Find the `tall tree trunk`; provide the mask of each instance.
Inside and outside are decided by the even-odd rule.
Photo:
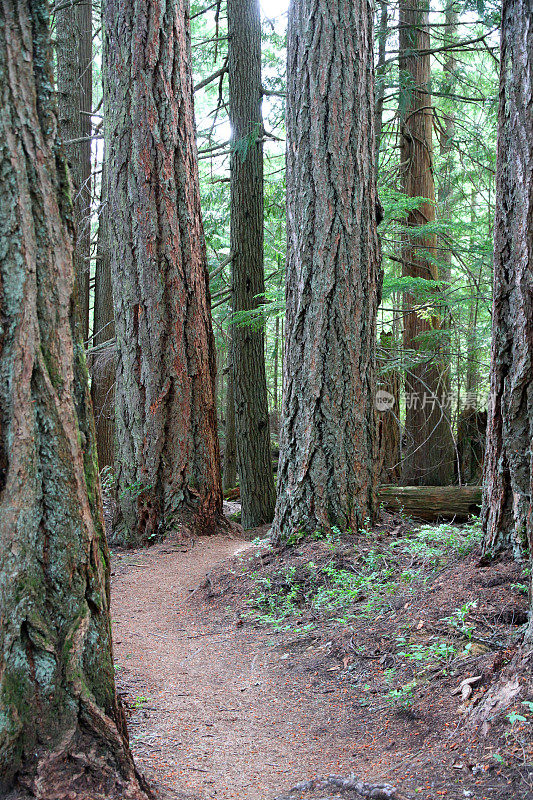
[[[114,466],[114,420],[116,357],[114,341],[111,345],[101,350],[93,357],[91,371],[92,375],[91,390],[94,412],[99,469]],[[105,343],[113,340],[115,335],[113,299],[111,276],[111,255],[109,247],[109,232],[107,191],[106,187],[107,175],[104,161],[102,176],[102,183],[96,260],[94,302],[94,333],[92,341],[94,347],[101,346]]]
[[[438,274],[440,279],[444,284],[445,297],[440,307],[441,329],[446,329],[449,333],[443,341],[443,349],[442,395],[451,401],[451,339],[453,324],[448,299],[451,285],[452,271],[452,255],[453,243],[451,239],[450,225],[452,217],[454,165],[455,114],[451,111],[442,113],[441,120],[442,124],[439,131],[439,142],[441,161],[441,179],[438,194],[438,219],[448,225],[448,231],[445,239],[441,238],[439,242],[438,261],[439,261]],[[458,14],[455,0],[446,0],[445,14],[446,34],[445,42],[450,45],[456,40]],[[444,77],[443,95],[453,93],[456,82],[456,64],[455,51],[451,50],[447,54],[443,67]],[[451,423],[451,415],[446,407],[446,417]],[[452,481],[451,473],[448,480]]]
[[[70,191],[67,167],[56,139],[57,119],[53,89],[48,3],[43,0],[0,0],[0,300],[0,608],[0,796],[52,798],[74,796],[80,800],[147,798],[128,748],[125,724],[115,692],[109,609],[109,558],[103,524],[93,422],[78,310],[75,306]]]
[[[407,218],[404,235],[403,258],[403,276],[436,280],[439,276],[434,260],[437,252],[435,235],[410,235],[409,230],[435,221],[435,193],[432,158],[432,135],[433,119],[430,88],[430,42],[427,5],[421,0],[400,0],[399,33],[400,56],[401,162],[402,189],[407,196],[427,198]],[[415,355],[415,363],[409,369],[406,381],[406,434],[408,439],[402,470],[402,482],[407,485],[446,485],[452,482],[455,462],[452,433],[448,416],[449,389],[448,366],[443,347],[435,343],[436,331],[440,329],[439,300],[436,292],[434,315],[421,314],[416,311],[417,299],[411,291],[404,295],[404,347]]]
[[[104,93],[111,262],[117,343],[116,414],[118,513],[114,528],[116,539],[134,545],[171,531],[180,523],[190,524],[198,533],[213,533],[221,519],[222,495],[214,381],[215,360],[205,248],[200,209],[199,184],[193,113],[189,20],[186,0],[163,0],[156,8],[147,0],[106,0],[104,7]]]
[[[74,264],[77,283],[78,300],[84,340],[89,338],[89,296],[91,233],[90,213],[91,209],[91,142],[92,124],[91,120],[92,104],[92,0],[84,0],[70,4],[59,3],[55,18],[55,28],[57,71],[57,87],[60,134],[64,142],[73,142],[65,146],[73,187],[73,205],[75,228]]]
[[[451,110],[441,113],[442,124],[439,130],[439,141],[442,164],[441,179],[438,196],[440,218],[449,222],[451,214],[451,205],[453,185],[453,169],[454,165],[453,150],[453,142],[455,134],[455,115]],[[456,38],[458,14],[455,0],[448,0],[445,11],[446,37],[446,44],[452,44]],[[455,88],[456,80],[456,62],[455,51],[451,50],[447,55],[443,68],[445,80],[443,90],[444,95],[451,94]],[[452,260],[452,251],[450,246],[443,248],[440,258],[442,265],[443,279],[448,281]]]
[[[482,265],[480,265],[476,281],[472,281],[469,288],[471,297],[467,335],[467,357],[465,384],[465,390],[467,397],[467,403],[476,407],[479,381],[479,360],[480,356],[477,338],[477,325],[479,305],[479,298],[482,276]],[[471,194],[470,217],[471,241],[471,251],[474,246],[473,235],[476,222],[476,205],[477,191],[473,188]]]
[[[379,22],[379,26],[377,34],[378,44],[378,58],[376,66],[376,106],[375,145],[375,158],[376,170],[378,170],[383,118],[383,113],[385,90],[386,58],[386,48],[388,32],[388,0],[379,0],[380,13]]]
[[[381,484],[396,484],[400,478],[401,450],[400,401],[401,375],[397,369],[390,369],[390,359],[397,356],[397,345],[393,332],[387,333],[383,332],[380,337],[381,349],[380,357],[382,373],[379,380],[379,390],[385,394],[376,396],[378,435],[378,479]]]
[[[280,323],[279,316],[276,316],[275,324],[274,347],[274,361],[273,368],[274,372],[273,381],[273,390],[274,410],[277,420],[279,413],[279,401],[278,382],[279,360],[279,355],[280,339],[279,335]]]
[[[237,483],[237,455],[235,421],[234,394],[234,385],[233,370],[231,350],[231,342],[230,344],[229,363],[228,368],[226,402],[226,413],[225,436],[223,474],[223,486],[224,492],[235,487]]]
[[[375,511],[377,449],[374,404],[376,387],[375,360],[376,319],[381,276],[377,221],[374,151],[374,87],[372,19],[371,5],[362,0],[347,4],[335,0],[318,5],[310,0],[293,0],[289,10],[287,125],[287,215],[288,239],[286,335],[283,412],[278,479],[278,498],[273,533],[275,542],[297,530],[312,531],[336,525],[356,532]]]
[[[229,112],[232,130],[231,191],[232,309],[234,313],[256,309],[263,300],[262,296],[265,291],[263,253],[263,127],[261,109],[262,96],[261,77],[261,24],[258,0],[228,0],[228,37]],[[234,324],[232,328],[232,356],[237,458],[242,501],[242,524],[244,528],[256,527],[272,520],[275,503],[275,492],[271,461],[265,358],[265,334],[263,326]]]
[[[533,195],[531,191],[533,180],[533,10],[529,0],[506,0],[503,4],[497,170],[497,197],[495,225],[491,371],[482,517],[485,534],[484,550],[491,553],[511,547],[518,556],[533,544],[533,489],[531,451],[533,436]]]

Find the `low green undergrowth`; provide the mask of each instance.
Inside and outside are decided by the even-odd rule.
[[[252,573],[256,589],[249,599],[250,610],[248,616],[257,622],[272,625],[277,629],[307,631],[315,624],[311,621],[303,628],[299,619],[305,616],[317,620],[323,618],[335,619],[341,624],[348,624],[355,619],[372,618],[392,608],[399,595],[407,602],[439,568],[455,557],[461,557],[472,551],[480,541],[481,532],[478,520],[460,527],[447,524],[436,526],[425,525],[398,539],[388,539],[368,531],[362,536],[352,538],[334,527],[327,535],[318,532],[310,537],[296,536],[293,545],[298,546],[307,541],[321,541],[322,546],[315,559],[295,564],[289,549],[289,562],[274,571]],[[458,616],[454,621],[458,627],[465,622]]]

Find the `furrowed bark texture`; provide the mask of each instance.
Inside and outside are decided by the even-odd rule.
[[[104,11],[104,51],[106,68],[104,78],[110,240],[117,349],[116,401],[117,474],[119,515],[114,527],[116,539],[130,544],[139,543],[171,530],[183,521],[199,533],[213,533],[221,518],[222,496],[214,382],[215,361],[204,238],[201,220],[196,146],[194,130],[188,11],[185,0],[163,0],[157,3],[128,0],[106,0]]]
[[[109,610],[109,558],[103,526],[93,423],[82,337],[74,293],[70,187],[65,160],[58,146],[47,3],[42,0],[0,0],[0,594],[0,797],[65,798],[69,791],[81,800],[147,798],[127,746],[125,723],[115,693]]]
[[[103,169],[96,259],[94,301],[94,318],[92,343],[95,347],[111,341],[110,345],[97,353],[91,360],[91,394],[93,403],[99,468],[112,467],[114,463],[114,420],[116,360],[114,314],[111,274],[111,260],[106,182],[105,163]]]
[[[60,135],[64,142],[77,141],[64,145],[73,186],[73,201],[75,232],[74,264],[77,283],[77,293],[84,339],[87,340],[89,331],[89,289],[90,271],[89,267],[91,228],[90,223],[91,201],[91,142],[92,124],[90,115],[92,111],[92,0],[84,0],[67,6],[63,3],[57,3],[60,7],[55,16],[55,33],[57,68],[57,89]]]
[[[434,234],[422,237],[414,231],[412,235],[408,230],[435,221],[435,193],[432,158],[432,138],[433,118],[430,89],[430,56],[419,53],[430,49],[427,5],[420,0],[400,0],[399,58],[401,103],[401,137],[402,189],[407,196],[428,198],[417,209],[410,212],[406,220],[402,255],[404,276],[434,280],[439,278],[437,265],[431,260],[437,257],[437,242]],[[446,396],[449,391],[449,377],[445,354],[440,346],[435,345],[434,331],[439,329],[439,297],[435,297],[435,312],[433,316],[417,313],[416,307],[419,302],[412,292],[404,295],[404,347],[416,356],[416,363],[410,367],[406,379],[407,402],[405,427],[407,444],[403,454],[402,483],[409,485],[446,485],[452,482],[455,460]]]
[[[511,548],[520,556],[532,544],[533,530],[531,444],[533,440],[533,282],[533,79],[533,10],[528,0],[506,0],[503,5],[499,119],[494,257],[494,291],[492,325],[491,373],[482,517],[485,534],[484,549],[490,552]]]
[[[228,35],[229,110],[232,130],[231,181],[231,203],[232,309],[234,313],[256,309],[263,301],[264,283],[263,232],[263,127],[261,109],[262,96],[261,79],[261,20],[258,0],[228,0]],[[242,525],[246,530],[272,521],[275,504],[275,491],[271,461],[265,358],[265,342],[264,327],[256,325],[232,324],[232,355],[237,461],[242,501]]]
[[[274,540],[288,537],[294,529],[311,531],[336,525],[357,531],[375,511],[377,448],[374,406],[376,317],[381,277],[377,231],[374,153],[374,96],[372,10],[366,0],[349,3],[333,0],[326,4],[311,0],[294,0],[289,12],[287,131],[287,216],[288,238],[286,337],[284,365],[284,391],[276,515],[273,530]]]

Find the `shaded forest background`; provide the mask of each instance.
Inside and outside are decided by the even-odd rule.
[[[0,0],[0,323],[0,645],[0,789],[12,800],[30,797],[152,797],[152,791],[135,766],[115,685],[111,627],[109,542],[130,550],[166,538],[233,531],[222,501],[239,499],[241,528],[270,532],[268,586],[282,577],[281,593],[268,591],[258,605],[281,602],[290,616],[303,598],[312,607],[332,575],[330,548],[341,547],[336,579],[352,605],[364,601],[343,558],[374,564],[382,519],[394,553],[408,516],[462,520],[481,512],[482,542],[478,522],[457,533],[446,525],[413,537],[410,567],[397,558],[398,580],[423,585],[444,552],[426,563],[427,577],[409,570],[440,533],[470,562],[464,580],[501,559],[508,584],[532,551],[530,436],[533,417],[531,333],[531,236],[533,19],[530,3],[447,3],[432,8],[419,0],[370,4],[295,0],[270,16],[249,0],[188,7],[184,0],[153,2],[63,0]],[[473,664],[483,664],[480,716],[515,701],[530,710],[532,616],[517,606],[508,623],[523,626],[518,636],[506,631],[491,664],[486,649]],[[445,618],[464,640],[474,636],[465,621],[478,602],[472,598]],[[305,541],[312,587],[295,582],[294,545]],[[384,597],[395,567],[367,575],[366,584],[385,577]],[[327,560],[318,568],[312,560],[313,543]]]
[[[488,4],[452,4],[424,12],[421,5],[380,3],[376,13],[376,105],[378,184],[384,219],[380,227],[383,255],[383,292],[378,317],[379,388],[394,396],[394,405],[379,414],[381,482],[430,485],[480,484],[486,420],[492,291],[492,239],[498,90],[498,7]],[[228,16],[226,7],[216,3],[208,9],[191,4],[192,47],[202,209],[207,248],[217,364],[216,398],[226,491],[238,484],[231,343],[246,328],[262,331],[273,468],[277,465],[284,342],[286,232],[285,227],[285,179],[286,9],[280,8],[277,17],[264,10],[261,21],[262,85],[262,115],[243,136],[232,136],[228,82]],[[106,199],[101,195],[103,154],[101,107],[101,29],[96,6],[93,10],[92,107],[100,110],[90,118],[93,128],[91,148],[86,142],[70,145],[70,161],[78,161],[83,147],[86,158],[84,186],[89,189],[79,200],[87,236],[78,239],[89,299],[87,345],[91,359],[101,468],[113,466],[112,427],[113,324],[106,258]],[[239,207],[238,197],[231,193],[230,170],[246,156],[256,138],[261,140],[264,157],[264,289],[259,283],[250,309],[232,295],[232,264],[238,245],[231,247],[231,209]],[[406,172],[406,144],[421,118],[426,139],[413,166],[414,181]],[[419,100],[417,68],[426,69],[431,93]],[[415,257],[405,255],[407,227]],[[263,484],[244,493],[266,493]],[[264,509],[250,522],[258,525]],[[87,128],[87,109],[81,119]]]

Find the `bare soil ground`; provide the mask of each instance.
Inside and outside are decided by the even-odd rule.
[[[226,800],[272,800],[299,782],[332,773],[396,785],[403,798],[495,800],[533,798],[533,706],[523,706],[527,685],[505,716],[495,714],[484,737],[472,716],[515,653],[528,601],[520,588],[520,567],[510,560],[484,566],[478,551],[433,554],[431,541],[421,541],[407,524],[392,520],[376,535],[301,542],[278,555],[264,545],[222,536],[197,540],[175,538],[142,550],[114,554],[112,603],[117,681],[128,712],[131,745],[139,768],[155,786],[174,790],[179,797]],[[475,678],[469,698],[452,693],[468,678]],[[292,797],[339,796],[332,790],[316,793],[301,790]]]

